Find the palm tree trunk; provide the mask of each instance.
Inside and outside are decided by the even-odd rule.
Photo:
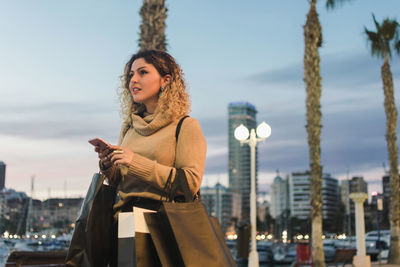
[[[399,182],[398,157],[397,137],[396,133],[397,117],[397,110],[395,105],[392,75],[387,57],[385,57],[384,64],[382,65],[381,72],[383,84],[384,96],[385,97],[384,102],[386,117],[386,122],[387,126],[386,131],[386,136],[390,169],[391,197],[390,204],[390,216],[391,238],[389,254],[389,263],[394,264],[400,264],[400,245],[399,241],[400,229],[400,211],[399,203],[400,199]]]
[[[310,192],[312,231],[312,250],[313,266],[320,267],[325,267],[322,239],[322,167],[320,164],[320,146],[321,116],[320,104],[321,90],[320,59],[318,50],[322,43],[322,30],[316,10],[316,0],[312,0],[310,4],[310,8],[304,28],[305,47],[304,62],[304,72],[306,88],[306,112],[307,124],[306,126],[308,137],[311,179],[310,184]]]
[[[140,11],[140,14],[142,18],[142,23],[140,26],[140,31],[139,46],[141,51],[153,49],[158,50],[166,51],[166,46],[167,46],[165,33],[166,25],[165,21],[167,17],[167,9],[165,6],[165,0],[143,0],[143,4]]]

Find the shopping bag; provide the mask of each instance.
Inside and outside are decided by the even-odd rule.
[[[145,218],[156,249],[161,262],[164,267],[174,266],[207,267],[217,266],[220,267],[237,266],[226,244],[220,227],[218,222],[208,216],[204,204],[198,199],[194,199],[190,192],[184,171],[177,168],[177,173],[173,184],[171,188],[170,200],[176,199],[176,192],[180,189],[184,194],[185,202],[162,202],[160,209],[156,214],[145,214]]]
[[[160,261],[163,267],[185,267],[184,263],[178,248],[176,241],[170,228],[166,227],[165,223],[162,223],[162,216],[158,213],[145,213],[144,216],[150,232],[150,234]]]
[[[83,267],[100,267],[105,266],[112,260],[113,220],[113,205],[116,191],[113,187],[103,184],[104,178],[100,173],[95,173],[93,177],[85,198],[83,202],[77,219],[66,259],[66,265],[72,267],[78,266]]]
[[[118,266],[131,267],[153,267],[162,266],[158,258],[157,253],[152,240],[146,223],[144,217],[144,213],[155,213],[155,211],[137,207],[133,207],[133,212],[120,212],[118,215]]]

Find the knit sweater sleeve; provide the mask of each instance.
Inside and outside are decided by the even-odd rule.
[[[200,127],[198,121],[192,118],[188,118],[183,122],[176,147],[175,166],[184,170],[187,178],[190,189],[194,195],[200,188],[204,170],[206,155],[206,142]],[[149,183],[161,189],[165,188],[165,184],[172,170],[174,176],[177,170],[173,167],[164,165],[135,153],[128,170],[128,176],[133,175],[140,178]]]

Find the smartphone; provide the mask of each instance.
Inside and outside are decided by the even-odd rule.
[[[110,144],[103,140],[104,139],[98,138],[94,138],[96,139],[92,139],[88,141],[88,142],[94,146],[95,146],[99,147],[100,151],[103,151],[107,149],[110,149]]]

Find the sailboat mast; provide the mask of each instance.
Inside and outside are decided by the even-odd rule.
[[[35,177],[34,174],[31,178],[31,195],[29,199],[29,202],[27,214],[26,225],[25,234],[27,235],[31,232],[33,231],[32,226],[32,219],[33,205],[34,187],[34,181]]]

